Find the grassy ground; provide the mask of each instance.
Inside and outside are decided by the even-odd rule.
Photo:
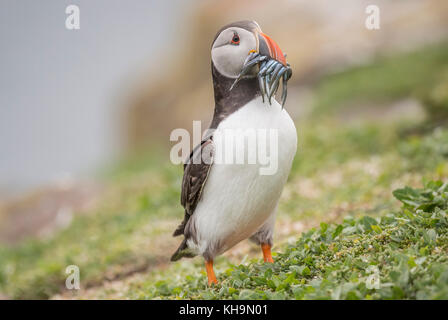
[[[260,264],[260,250],[246,241],[216,260],[216,273],[222,285],[212,289],[207,289],[201,258],[169,263],[168,258],[180,241],[170,235],[183,216],[179,201],[182,169],[169,163],[167,153],[154,154],[127,162],[108,175],[106,191],[99,206],[92,211],[76,217],[68,228],[47,240],[29,240],[15,247],[0,247],[0,294],[15,298],[196,298],[447,298],[448,276],[446,265],[447,248],[446,197],[440,184],[427,184],[426,191],[406,189],[395,194],[406,207],[392,195],[393,191],[408,186],[419,188],[431,180],[448,181],[448,130],[439,128],[423,135],[403,135],[404,129],[417,126],[422,122],[418,119],[405,123],[401,121],[379,121],[366,117],[347,122],[330,107],[349,105],[353,109],[337,108],[346,113],[364,107],[363,102],[386,101],[413,96],[435,78],[434,72],[447,66],[448,48],[444,45],[419,52],[380,60],[367,67],[354,69],[324,79],[315,90],[317,98],[311,116],[298,120],[299,148],[289,180],[281,200],[276,228],[275,265]],[[74,292],[65,289],[65,267],[74,264],[80,267],[82,290]],[[365,282],[379,277],[381,285],[379,289],[368,289]],[[419,70],[419,79],[411,82],[409,65]],[[379,84],[389,74],[387,85]],[[398,92],[381,99],[390,90]],[[428,188],[439,194],[434,197]],[[404,61],[397,64],[390,61]]]
[[[366,102],[379,104],[411,96],[418,97],[424,96],[428,90],[432,89],[438,81],[445,77],[448,70],[448,43],[428,47],[406,54],[378,57],[373,63],[349,69],[334,75],[328,76],[317,85],[317,98],[315,111],[319,114],[323,111],[333,113],[353,106],[353,103]]]
[[[424,189],[416,190],[409,188],[398,189],[393,194],[405,204],[402,210],[376,218],[368,216],[356,219],[347,216],[340,225],[322,223],[318,229],[314,228],[304,234],[293,244],[287,246],[276,256],[273,264],[263,263],[255,259],[246,264],[228,267],[221,275],[221,284],[209,289],[204,278],[188,276],[177,281],[161,280],[155,283],[147,282],[131,287],[129,294],[135,298],[232,299],[401,299],[405,298],[418,299],[448,299],[448,235],[446,231],[448,226],[448,183],[429,182]]]

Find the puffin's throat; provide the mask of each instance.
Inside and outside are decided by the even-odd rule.
[[[215,129],[219,124],[223,120],[228,116],[242,107],[252,100],[257,96],[261,94],[257,77],[241,79],[230,91],[230,89],[235,79],[226,77],[219,73],[212,63],[212,72],[214,91],[215,105],[214,116],[210,128]]]

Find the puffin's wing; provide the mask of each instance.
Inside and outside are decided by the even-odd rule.
[[[200,199],[211,168],[213,163],[214,147],[212,136],[200,142],[202,143],[195,147],[184,166],[184,173],[182,182],[181,203],[185,210],[185,216],[183,222],[178,227],[173,234],[174,237],[184,233],[185,226],[193,213]]]

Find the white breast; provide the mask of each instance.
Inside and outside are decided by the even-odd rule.
[[[200,200],[192,218],[195,225],[197,244],[190,239],[187,245],[199,254],[203,254],[206,250],[214,256],[227,250],[242,240],[251,236],[269,217],[273,213],[290,170],[297,146],[297,133],[293,122],[288,113],[274,99],[271,105],[262,102],[261,97],[258,97],[221,122],[214,135],[215,151],[215,162],[212,167]],[[271,168],[266,164],[260,164],[258,160],[256,164],[247,164],[248,145],[236,145],[234,155],[245,156],[244,164],[223,162],[227,150],[223,146],[228,135],[229,129],[250,129],[261,134],[257,135],[257,152],[263,147],[264,142],[267,146],[267,155],[271,157]],[[269,140],[272,132],[276,132],[278,141],[277,156],[270,153],[276,149]],[[277,167],[274,171],[272,167],[277,160]],[[263,130],[267,133],[263,141]],[[265,175],[261,174],[264,168]],[[217,137],[225,137],[223,140]]]

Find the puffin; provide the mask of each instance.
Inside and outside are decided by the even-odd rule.
[[[215,104],[213,117],[209,129],[205,132],[201,141],[193,150],[184,163],[184,172],[182,181],[181,202],[185,212],[183,220],[174,232],[172,236],[183,236],[183,241],[172,256],[170,261],[176,261],[184,257],[203,256],[209,285],[218,283],[213,267],[213,259],[248,238],[261,247],[264,262],[273,263],[271,251],[277,207],[283,189],[288,177],[297,148],[297,132],[293,121],[284,107],[287,94],[287,82],[292,74],[290,66],[286,61],[286,56],[274,40],[262,32],[260,26],[254,21],[245,20],[228,24],[218,31],[211,45],[211,66]],[[244,161],[223,161],[228,132],[236,136],[248,129],[266,134],[257,135],[257,139],[244,139],[244,144],[236,145],[233,150],[236,156],[240,156]],[[261,161],[247,161],[251,147],[267,147],[266,152],[275,157],[276,167],[266,173],[261,170],[266,164]],[[283,87],[280,104],[274,97],[281,83]],[[273,135],[277,139],[270,140]]]

